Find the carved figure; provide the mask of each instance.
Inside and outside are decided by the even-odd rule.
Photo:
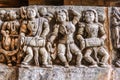
[[[56,21],[57,21],[54,27],[54,29],[51,37],[50,38],[48,43],[47,46],[49,49],[50,51],[52,48],[52,44],[53,44],[55,39],[58,37],[59,40],[57,50],[58,48],[58,52],[57,53],[59,58],[62,62],[63,64],[64,62],[65,67],[69,67],[69,63],[72,59],[72,54],[75,54],[77,56],[76,61],[76,66],[80,67],[84,67],[81,65],[82,55],[82,53],[81,52],[74,42],[73,35],[74,37],[75,28],[75,24],[79,21],[80,15],[79,13],[73,10],[70,11],[73,13],[74,17],[72,21],[67,20],[69,19],[68,15],[68,11],[63,9],[64,10],[60,10],[56,11],[55,15],[56,17]]]
[[[119,25],[120,27],[120,14],[119,10],[115,7],[113,8],[112,19],[112,29],[114,33],[113,35],[114,39],[113,37],[113,43],[115,48],[120,48],[120,44],[118,43],[120,43],[119,38],[120,40],[119,36],[120,30]]]
[[[5,55],[8,62],[8,65],[11,66],[12,66],[11,61],[17,62],[16,61],[16,57],[14,55],[15,55],[14,51],[15,52],[17,53],[18,49],[18,43],[19,29],[20,24],[19,23],[16,19],[17,19],[17,16],[15,11],[11,10],[9,11],[7,11],[5,15],[5,17],[6,21],[3,23],[2,27],[1,32],[3,36],[2,41],[2,48],[6,51],[10,51],[11,53],[12,55],[13,53],[13,56],[9,57],[10,56]]]
[[[93,9],[89,9],[89,10],[84,11],[83,16],[83,21],[85,22],[79,22],[79,27],[77,35],[77,38],[80,42],[80,46],[82,50],[84,50],[85,53],[84,58],[87,62],[91,63],[91,66],[89,67],[97,67],[97,66],[99,63],[101,67],[108,67],[108,63],[109,55],[105,48],[104,47],[104,42],[106,38],[106,36],[103,25],[98,22],[98,16],[97,12]],[[100,61],[98,58],[98,54],[102,56],[102,58]],[[95,58],[96,59],[92,58],[91,54],[93,54],[94,53]]]
[[[28,19],[27,24],[22,24],[20,33],[21,37],[21,44],[22,44],[26,45],[24,46],[24,50],[26,53],[26,55],[22,63],[23,64],[25,65],[29,63],[32,59],[34,56],[35,63],[38,67],[39,65],[39,52],[42,58],[42,63],[44,67],[51,67],[51,65],[48,65],[47,58],[48,60],[48,54],[45,47],[46,37],[49,32],[49,27],[48,20],[46,20],[46,19],[42,17],[38,18],[36,18],[37,12],[35,11],[38,11],[34,8],[32,8],[28,7],[27,10],[27,15]]]

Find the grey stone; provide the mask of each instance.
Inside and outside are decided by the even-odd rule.
[[[16,74],[17,69],[16,68],[5,66],[7,65],[0,64],[0,80],[17,80],[17,72]]]
[[[112,71],[112,76],[111,80],[120,80],[120,75],[119,77],[120,73],[120,68],[114,68],[113,73]]]
[[[112,69],[110,68],[99,68],[101,67],[95,68],[79,68],[73,67],[67,68],[55,66],[52,68],[41,68],[35,67],[23,68],[19,68],[19,76],[18,80],[110,80],[110,77]]]

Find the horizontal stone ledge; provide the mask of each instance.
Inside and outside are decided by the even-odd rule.
[[[5,65],[1,64],[0,65],[0,80],[120,80],[120,75],[119,77],[120,72],[120,68],[108,67],[110,68],[103,68],[99,67],[93,68],[80,68],[72,66],[68,67],[70,68],[65,68],[62,66],[57,66],[55,65],[51,68],[44,68],[33,66],[29,66],[29,68],[19,67],[9,67]]]
[[[96,68],[78,68],[74,67],[66,68],[58,66],[54,66],[53,68],[43,68],[35,67],[23,68],[19,68],[19,75],[18,80],[110,80],[110,77],[112,69],[110,68],[98,68],[100,67]]]

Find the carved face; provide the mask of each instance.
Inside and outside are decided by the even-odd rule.
[[[85,14],[85,21],[89,23],[94,21],[95,19],[95,15],[93,11],[86,11]]]
[[[66,21],[67,16],[66,16],[65,12],[61,11],[59,11],[57,15],[57,17],[56,17],[58,22],[62,22]]]
[[[43,7],[39,9],[39,13],[41,16],[45,16],[47,13],[47,9]]]
[[[1,10],[0,13],[0,19],[2,19],[3,20],[5,16],[6,12],[5,10]]]
[[[7,20],[15,20],[17,17],[16,12],[12,10],[10,11],[8,11],[5,16]]]
[[[36,11],[34,9],[30,8],[28,8],[27,11],[27,15],[29,19],[35,18],[36,14]]]

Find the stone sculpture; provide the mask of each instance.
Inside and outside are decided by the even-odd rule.
[[[119,54],[120,42],[120,36],[119,38],[120,32],[120,27],[119,29],[120,23],[120,13],[119,8],[115,7],[113,7],[112,10],[111,23],[111,31],[115,32],[113,33],[115,34],[111,33],[112,35],[113,47],[117,54],[118,52]],[[119,56],[116,58],[117,60],[115,63],[116,66],[119,67],[120,67],[120,61]],[[118,53],[117,55],[119,55]]]
[[[73,13],[75,17],[74,17],[72,21],[69,21],[68,12],[69,11],[62,9],[64,10],[60,10],[56,11],[55,15],[56,17],[56,23],[54,27],[54,29],[52,35],[49,40],[48,45],[47,43],[48,48],[50,48],[51,50],[52,44],[57,36],[59,39],[58,45],[57,49],[58,47],[58,53],[57,51],[59,59],[64,63],[65,67],[69,67],[69,62],[70,62],[72,58],[72,54],[73,54],[77,55],[76,64],[76,66],[81,67],[82,67],[81,62],[82,58],[82,54],[81,52],[74,42],[73,36],[75,31],[75,24],[79,21],[80,15],[79,13],[73,10],[71,10]]]
[[[113,38],[114,36],[113,40],[114,48],[119,48],[120,46],[119,41],[120,43],[119,38],[119,33],[120,33],[119,29],[120,21],[119,23],[120,19],[120,13],[118,9],[119,8],[113,7],[113,8],[112,12],[113,10],[112,15],[112,30],[114,31]]]
[[[108,53],[104,47],[104,42],[106,38],[106,35],[104,30],[104,26],[98,22],[98,16],[97,12],[93,9],[89,9],[83,12],[83,22],[79,22],[79,28],[77,34],[77,38],[80,42],[80,46],[83,51],[84,49],[85,55],[84,53],[84,58],[87,62],[91,63],[91,66],[89,67],[97,67],[99,65],[102,67],[107,67],[108,65],[109,54]],[[102,56],[102,58],[100,61],[99,59],[97,55],[98,55],[98,54]],[[90,55],[92,54],[94,53],[95,58],[97,60],[94,60],[94,58]]]
[[[16,65],[21,65],[21,67],[27,67],[31,65],[39,66],[42,64],[43,67],[52,67],[52,65],[57,65],[53,62],[58,58],[64,65],[64,66],[68,68],[70,64],[71,65],[76,64],[77,67],[85,67],[81,61],[85,59],[86,61],[91,63],[91,67],[95,67],[99,66],[104,67],[108,66],[108,63],[109,55],[107,51],[104,47],[104,42],[106,38],[106,34],[105,33],[103,24],[105,19],[104,14],[100,14],[98,15],[96,10],[91,9],[87,10],[83,10],[80,12],[76,10],[74,10],[72,6],[67,9],[56,9],[52,12],[46,7],[29,6],[27,7],[22,7],[17,10],[0,10],[0,16],[1,22],[0,20],[1,33],[1,37],[0,56],[4,59],[5,59],[7,63],[9,66]],[[80,44],[80,46],[75,42],[78,40]],[[120,14],[115,14],[116,17],[119,18],[118,15]],[[98,58],[100,57],[97,55],[99,55],[103,58]],[[91,56],[92,53],[95,57]],[[1,59],[0,63],[1,61],[6,62]],[[77,40],[76,41],[76,37],[77,35]],[[81,17],[81,13],[82,11],[82,15]],[[72,62],[73,60],[73,64],[71,64]]]
[[[34,59],[36,66],[39,66],[39,52],[40,54],[42,59],[42,63],[44,67],[50,67],[52,66],[48,65],[47,58],[48,58],[48,54],[45,47],[46,37],[46,36],[49,32],[49,26],[48,21],[44,18],[42,17],[36,18],[37,12],[35,11],[38,11],[34,8],[29,8],[28,6],[27,11],[27,15],[28,19],[27,24],[22,24],[21,27],[20,31],[21,39],[21,44],[22,44],[26,45],[24,47],[24,49],[27,55],[25,57],[22,63],[23,64],[25,65],[29,63],[32,59],[34,57]],[[34,56],[33,55],[34,53]]]
[[[19,33],[19,29],[20,25],[18,21],[15,19],[17,19],[17,15],[15,11],[11,10],[9,12],[8,10],[5,14],[5,21],[2,26],[1,31],[3,37],[2,40],[2,44],[1,45],[2,49],[3,49],[8,52],[10,51],[11,53],[10,52],[11,57],[9,56],[7,55],[9,54],[5,54],[6,59],[9,66],[12,66],[12,62],[11,64],[12,61],[16,62],[16,59],[15,52],[17,56],[18,46],[19,48],[18,44],[19,42],[18,41]],[[12,51],[14,52],[11,52]]]

